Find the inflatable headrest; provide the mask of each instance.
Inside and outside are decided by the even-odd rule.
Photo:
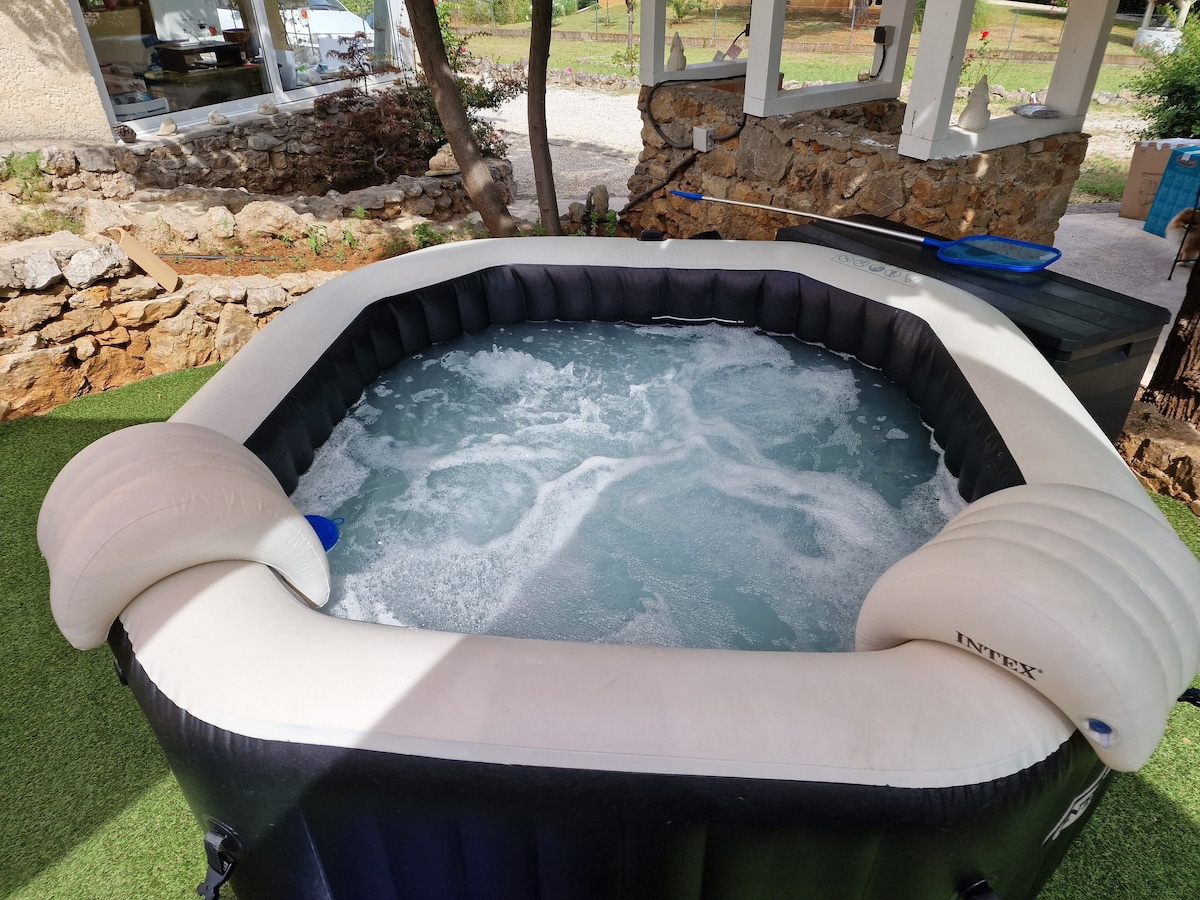
[[[1003,490],[976,501],[948,523],[938,536],[885,572],[865,599],[857,625],[857,650],[885,649],[918,638],[948,643],[1004,669],[1046,696],[1089,738],[1101,760],[1114,769],[1132,771],[1145,763],[1163,735],[1169,710],[1200,669],[1200,563],[1162,517],[1101,491],[1076,485],[1030,484]]]
[[[133,426],[104,437],[78,453],[56,477],[39,514],[38,542],[49,568],[51,608],[58,627],[73,646],[85,650],[101,645],[123,608],[146,587],[167,576],[200,563],[227,560],[258,561],[273,568],[309,603],[320,606],[328,600],[331,585],[327,558],[315,532],[289,500],[267,467],[238,442],[209,428],[183,423],[165,422]]]

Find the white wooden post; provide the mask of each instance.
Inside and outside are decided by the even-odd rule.
[[[1070,8],[1061,38],[1059,53],[1044,103],[1066,116],[1085,116],[1089,106],[1118,4],[1118,0],[1091,0],[1091,2],[1074,4]]]
[[[922,26],[920,45],[915,62],[899,152],[917,158],[932,159],[934,146],[948,136],[955,91],[959,82],[962,62],[971,28],[971,21],[974,5],[973,0],[928,0]]]
[[[750,55],[748,63],[744,110],[751,115],[762,116],[782,115],[803,111],[829,108],[839,105],[898,97],[900,91],[916,7],[915,0],[901,0],[885,3],[881,8],[879,25],[892,28],[885,57],[878,73],[868,80],[781,90],[779,83],[780,60],[787,0],[760,0],[751,7]]]
[[[995,114],[984,131],[970,133],[951,124],[953,95],[961,70],[961,60],[970,31],[971,0],[929,0],[921,42],[916,61],[906,117],[898,148],[901,154],[919,159],[947,158],[968,155],[1062,133],[1073,133],[1081,131],[1116,10],[1116,0],[1101,0],[1073,4],[1067,15],[1060,50],[1044,104],[1060,113],[1058,118],[1027,118],[1011,114]],[[930,18],[941,10],[946,18]]]
[[[641,0],[640,21],[639,70],[641,84],[650,86],[668,81],[698,81],[745,75],[747,67],[747,60],[713,62],[689,59],[686,69],[668,72],[665,67],[666,53],[666,20],[667,0]],[[692,56],[706,51],[694,49],[690,50]]]

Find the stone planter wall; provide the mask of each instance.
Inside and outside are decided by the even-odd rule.
[[[184,276],[180,289],[167,294],[155,280],[134,270],[124,251],[104,237],[91,242],[65,232],[6,246],[0,260],[0,421],[40,413],[77,396],[126,384],[145,377],[229,359],[250,337],[297,297],[340,273],[316,271],[270,277]]]
[[[49,146],[41,149],[41,167],[48,177],[50,191],[56,195],[73,194],[96,198],[125,200],[141,189],[172,189],[184,186],[199,188],[231,188],[264,195],[327,194],[329,185],[313,177],[308,166],[310,158],[323,152],[323,135],[336,125],[336,119],[322,120],[310,110],[264,116],[255,114],[239,118],[227,124],[195,126],[177,134],[139,139],[132,144],[107,145]],[[506,167],[504,160],[491,162]]]
[[[900,156],[897,147],[905,106],[899,101],[879,101],[814,112],[767,118],[747,117],[743,129],[728,141],[719,138],[734,133],[742,116],[742,93],[703,84],[661,85],[646,108],[651,89],[644,87],[638,101],[643,117],[643,152],[628,186],[632,198],[670,178],[670,188],[842,217],[864,213],[893,219],[948,238],[986,232],[1050,245],[1087,149],[1087,135],[1065,134],[962,158],[922,161]],[[656,228],[675,238],[715,229],[725,238],[771,240],[779,228],[801,223],[797,218],[743,208],[687,200],[659,191],[627,214],[634,231]],[[693,125],[712,125],[718,143],[672,177],[671,172],[695,152],[690,148]],[[650,115],[668,137],[687,148],[671,147],[650,124]]]

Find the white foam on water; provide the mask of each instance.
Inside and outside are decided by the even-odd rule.
[[[773,649],[849,650],[858,606],[883,569],[930,538],[962,504],[945,466],[909,434],[924,427],[899,388],[825,350],[721,326],[643,327],[586,324],[519,326],[450,342],[441,351],[403,362],[373,399],[396,401],[380,411],[362,401],[321,450],[296,496],[347,519],[342,542],[330,553],[335,582],[334,615],[444,630],[615,642]]]

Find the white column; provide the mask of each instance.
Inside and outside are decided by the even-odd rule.
[[[1059,52],[1044,104],[1067,116],[1083,116],[1087,112],[1119,0],[1092,0],[1088,2],[1072,4],[1065,21]]]
[[[928,0],[922,26],[920,44],[916,57],[900,147],[900,153],[918,158],[932,158],[933,143],[947,138],[955,92],[961,73],[962,62],[970,32],[974,0]]]
[[[642,0],[640,12],[640,33],[639,60],[640,80],[643,85],[652,85],[658,83],[665,68],[664,57],[666,19],[666,0]]]
[[[777,95],[782,42],[787,0],[759,0],[751,5],[749,49],[745,90],[745,111],[753,115],[762,116],[773,114],[766,111],[770,101]]]

